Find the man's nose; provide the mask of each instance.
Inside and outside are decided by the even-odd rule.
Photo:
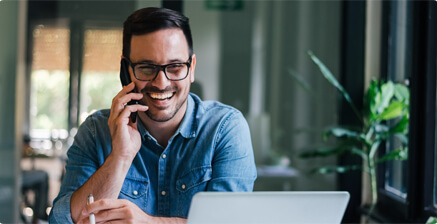
[[[164,72],[164,70],[160,70],[152,82],[155,86],[161,89],[163,89],[169,85],[170,84],[170,80],[168,80]]]

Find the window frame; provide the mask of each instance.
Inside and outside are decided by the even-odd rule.
[[[427,0],[429,1],[411,1],[412,19],[412,24],[411,28],[412,38],[412,56],[411,60],[412,66],[410,80],[410,112],[409,149],[407,165],[407,197],[404,199],[389,192],[384,188],[386,167],[384,163],[378,171],[378,182],[381,183],[378,187],[378,194],[379,200],[375,218],[381,221],[396,222],[425,222],[429,216],[437,216],[437,209],[433,206],[434,196],[435,159],[436,143],[436,82],[437,50],[436,43],[437,37],[436,33],[437,19],[437,1]],[[383,2],[383,18],[382,37],[383,43],[381,47],[381,72],[387,79],[387,65],[390,55],[389,43],[390,39],[389,33],[391,6],[391,1]]]
[[[427,217],[432,216],[437,216],[437,206],[434,206],[434,198],[436,197],[437,191],[434,191],[437,179],[437,174],[435,171],[436,163],[435,154],[437,149],[436,134],[437,125],[436,118],[437,109],[436,111],[437,90],[436,86],[437,66],[437,43],[436,45],[437,37],[437,1],[430,1],[428,7],[428,19],[427,30],[426,53],[426,76],[427,79],[426,84],[426,92],[424,116],[426,118],[423,122],[425,126],[424,129],[424,144],[425,150],[423,158],[424,179],[423,180],[423,211],[420,212],[421,216]],[[427,195],[431,195],[434,197],[427,197]],[[429,167],[433,167],[430,170]]]

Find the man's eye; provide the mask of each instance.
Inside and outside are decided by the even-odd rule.
[[[145,74],[154,74],[154,73],[156,70],[155,66],[151,65],[138,65],[136,69],[137,71],[142,73]]]
[[[172,64],[168,66],[167,67],[167,71],[171,72],[175,72],[179,71],[183,69],[185,65],[183,64]]]

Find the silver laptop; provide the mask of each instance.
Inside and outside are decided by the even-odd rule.
[[[193,197],[188,215],[187,224],[274,224],[297,223],[328,223],[337,224],[341,222],[343,216],[350,197],[348,192],[330,191],[296,191],[292,192],[279,191],[275,192],[199,192]]]

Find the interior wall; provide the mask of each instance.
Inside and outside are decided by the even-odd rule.
[[[238,108],[242,113],[247,115],[249,111],[250,94],[252,53],[253,53],[252,44],[254,8],[258,1],[244,1],[243,9],[232,11],[222,11],[221,15],[220,32],[221,55],[220,74],[220,100],[224,103]]]
[[[136,9],[139,9],[147,7],[161,7],[162,5],[162,1],[160,0],[146,0],[148,1],[140,0],[136,0],[135,3],[136,1],[135,7],[136,5]]]
[[[278,134],[272,140],[279,150],[290,157],[292,166],[300,171],[300,175],[296,185],[296,190],[333,190],[337,189],[336,174],[311,174],[311,170],[319,167],[337,164],[335,157],[331,157],[312,159],[300,159],[300,154],[309,150],[313,150],[330,143],[322,141],[322,133],[327,127],[337,125],[338,119],[338,100],[340,96],[335,88],[324,78],[319,70],[309,57],[308,51],[312,51],[331,71],[335,77],[339,78],[341,47],[341,1],[286,1],[284,2],[274,2],[281,5],[275,9],[282,11],[281,38],[282,47],[271,54],[279,54],[282,63],[273,65],[280,67],[275,75],[277,83],[272,83],[272,91],[279,89],[277,97],[270,100],[277,101],[278,111],[270,115],[277,117],[271,125],[273,131]],[[291,75],[296,75],[309,85],[310,91],[305,91]]]
[[[18,92],[22,90],[22,72],[23,60],[19,62],[19,59],[24,59],[23,54],[23,46],[18,47],[20,40],[23,40],[24,33],[18,33],[23,31],[23,17],[21,16],[25,7],[26,1],[0,1],[0,28],[4,31],[0,37],[0,77],[0,111],[0,206],[0,223],[18,223],[18,218],[19,200],[21,177],[19,168],[20,144],[22,140],[21,128],[21,116],[23,112],[16,109],[22,109],[20,102],[23,102],[22,95]]]
[[[338,92],[322,76],[316,65],[312,62],[307,52],[311,50],[328,66],[335,76],[339,77],[339,69],[341,49],[341,1],[243,1],[243,9],[231,11],[220,11],[220,65],[219,69],[220,87],[220,100],[239,109],[249,119],[257,164],[261,165],[288,165],[301,171],[293,190],[336,190],[336,175],[309,175],[311,169],[326,165],[336,165],[335,157],[309,160],[304,160],[299,157],[300,153],[323,145],[322,132],[328,126],[336,125],[338,120],[337,114]],[[291,73],[298,76],[310,86],[311,90],[307,91],[299,85]],[[265,21],[258,21],[263,17]]]
[[[220,91],[219,87],[220,83],[219,73],[221,69],[221,60],[220,56],[222,52],[221,38],[220,33],[221,15],[220,11],[212,10],[208,10],[205,5],[205,1],[184,1],[183,12],[189,19],[193,38],[193,48],[197,61],[195,75],[195,83],[191,88],[196,91],[199,87],[201,89],[199,93],[204,100],[219,100]]]

